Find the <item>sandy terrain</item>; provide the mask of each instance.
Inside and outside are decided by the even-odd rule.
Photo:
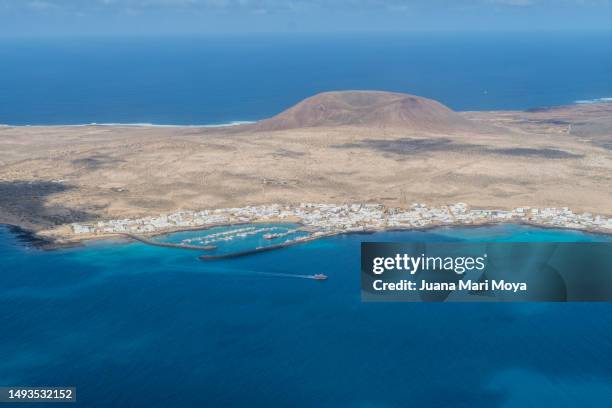
[[[36,231],[46,230],[68,222],[156,215],[183,209],[199,209],[273,203],[328,202],[374,202],[392,206],[406,206],[414,202],[440,205],[462,201],[476,207],[506,209],[518,206],[554,206],[612,216],[612,103],[570,106],[522,112],[453,112],[433,101],[394,94],[333,94],[326,94],[260,124],[235,127],[230,129],[106,126],[58,127],[0,127],[0,221]]]

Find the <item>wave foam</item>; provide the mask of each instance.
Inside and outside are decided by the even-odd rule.
[[[20,125],[0,124],[0,126],[7,127],[76,127],[99,126],[124,127],[156,127],[171,128],[175,127],[188,128],[214,128],[234,126],[255,123],[254,121],[232,121],[227,123],[211,124],[190,125],[182,124],[165,124],[143,123],[98,123],[94,122],[85,124],[45,125]]]
[[[612,102],[612,97],[601,97],[603,98],[599,98],[584,100],[578,100],[574,101],[574,103],[579,104],[591,104],[608,102]]]

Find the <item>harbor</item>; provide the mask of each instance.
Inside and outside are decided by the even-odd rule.
[[[310,236],[293,239],[288,240],[278,244],[267,245],[245,250],[219,254],[202,255],[198,258],[203,261],[210,261],[243,257],[258,254],[264,252],[285,248],[299,244],[305,243],[321,237],[320,235],[314,236],[310,235]]]
[[[537,226],[578,230],[612,234],[612,218],[586,212],[578,213],[567,207],[558,208],[554,207],[539,208],[526,206],[509,210],[472,208],[467,203],[458,203],[441,206],[428,206],[422,203],[415,203],[405,208],[387,207],[383,205],[368,203],[346,204],[302,203],[298,205],[283,205],[277,204],[231,208],[223,208],[198,211],[181,211],[170,214],[133,219],[123,219],[69,224],[73,239],[90,239],[121,234],[151,235],[174,231],[203,229],[227,225],[238,225],[262,223],[299,223],[299,231],[309,232],[313,238],[333,234],[401,229],[421,229],[446,225],[479,225],[501,223],[521,223]],[[290,235],[294,231],[276,232],[262,228],[256,232],[266,232],[264,238],[270,241]],[[219,236],[211,237],[204,245],[212,244],[226,240],[229,237]],[[253,233],[253,229],[245,229],[242,234],[248,235]]]

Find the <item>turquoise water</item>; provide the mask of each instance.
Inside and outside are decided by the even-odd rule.
[[[76,406],[97,407],[120,406],[274,406],[371,407],[438,406],[442,407],[609,406],[612,401],[612,324],[610,304],[448,304],[362,303],[360,299],[359,268],[359,245],[362,240],[398,241],[501,240],[528,241],[611,241],[608,236],[517,226],[498,226],[477,228],[443,228],[420,232],[410,231],[338,236],[248,257],[206,263],[196,260],[198,252],[147,246],[141,243],[99,242],[78,248],[50,251],[34,249],[0,226],[0,328],[0,385],[75,385],[79,401]],[[265,273],[304,275],[323,272],[331,278],[324,282],[269,275]]]

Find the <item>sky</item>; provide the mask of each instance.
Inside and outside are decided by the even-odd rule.
[[[0,37],[12,36],[160,34],[290,32],[423,31],[457,31],[612,30],[612,0],[0,0]]]

